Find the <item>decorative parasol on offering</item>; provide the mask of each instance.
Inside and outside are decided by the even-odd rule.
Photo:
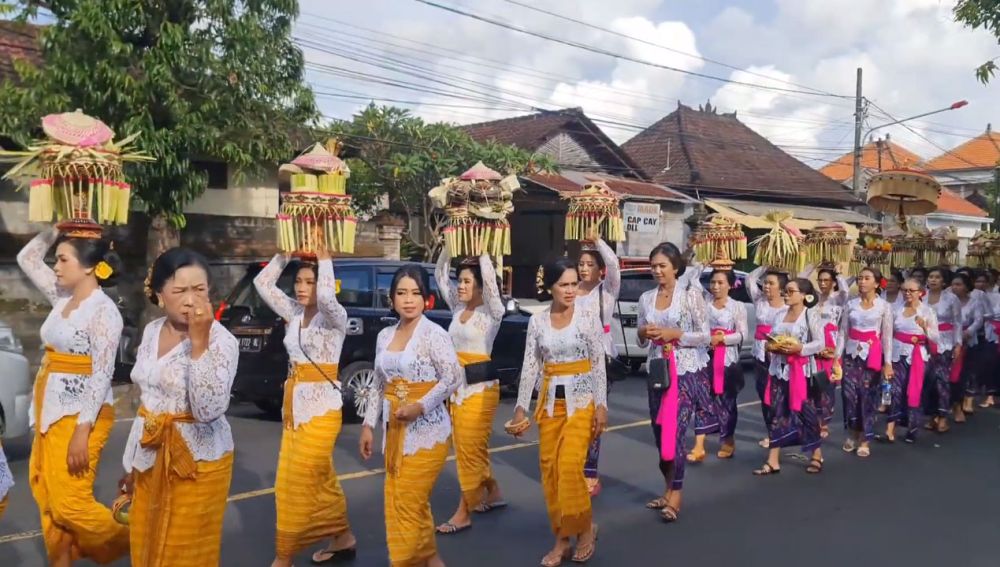
[[[279,167],[279,180],[289,179],[291,191],[282,195],[282,204],[277,218],[278,246],[281,251],[306,259],[314,259],[319,251],[354,253],[357,219],[351,205],[352,198],[346,194],[346,181],[351,172],[345,162],[320,143],[315,143],[311,148],[288,164]],[[332,141],[328,144],[337,152],[341,146],[338,142]]]
[[[723,215],[713,214],[705,218],[697,227],[691,237],[691,246],[694,251],[696,260],[703,265],[711,265],[717,261],[720,269],[725,265],[733,266],[734,261],[746,259],[747,255],[747,239],[739,224]]]
[[[130,147],[139,134],[133,134],[117,142],[113,140],[114,132],[102,121],[77,110],[71,113],[51,114],[42,118],[42,128],[47,138],[33,143],[24,151],[0,151],[0,158],[7,160],[21,159],[3,177],[17,181],[19,188],[29,188],[29,222],[58,222],[57,228],[65,235],[73,237],[99,238],[104,225],[122,225],[128,222],[131,187],[125,180],[123,166],[126,162],[155,161],[150,157]]]
[[[486,253],[498,259],[511,253],[510,225],[507,218],[513,211],[512,194],[521,187],[515,175],[504,176],[486,166],[480,161],[457,178],[446,178],[429,192],[428,196],[436,207],[444,210],[449,222],[442,232],[450,256],[478,256]]]
[[[851,272],[857,273],[862,269],[868,267],[875,268],[884,273],[888,273],[891,266],[891,254],[893,250],[893,243],[881,233],[878,226],[866,226],[861,229],[858,241],[854,247],[850,265]]]
[[[907,216],[928,214],[937,210],[942,186],[931,176],[920,170],[905,168],[881,171],[872,176],[867,185],[867,204],[878,211],[896,215],[899,226],[905,230],[907,226]]]
[[[586,240],[596,233],[609,242],[619,242],[625,240],[624,225],[619,204],[619,199],[603,181],[593,181],[586,184],[579,193],[562,194],[569,202],[564,236],[566,240]]]
[[[836,223],[818,224],[814,229],[807,234],[804,240],[804,250],[806,262],[818,266],[836,266],[850,261],[852,257],[852,246],[847,237],[847,232],[843,225]]]
[[[758,265],[772,267],[789,273],[798,274],[803,268],[805,259],[799,248],[804,238],[799,230],[784,222],[792,218],[792,213],[785,211],[771,211],[763,217],[774,225],[770,231],[754,240],[751,244],[756,247],[754,261]]]

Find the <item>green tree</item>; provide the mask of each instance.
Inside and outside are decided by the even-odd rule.
[[[176,230],[184,226],[183,207],[207,188],[207,174],[191,165],[194,160],[224,161],[237,180],[291,158],[300,144],[295,137],[319,117],[312,93],[303,80],[304,58],[291,39],[291,25],[298,12],[297,0],[24,0],[2,3],[22,21],[41,21],[40,40],[44,63],[37,68],[20,60],[16,66],[20,81],[0,85],[0,132],[23,144],[37,135],[42,115],[79,109],[106,122],[120,136],[139,131],[138,145],[157,161],[130,167],[128,174],[139,202],[153,219],[149,252],[155,255],[178,240]]]
[[[955,20],[973,29],[985,29],[996,37],[1000,44],[1000,0],[959,0],[954,9]],[[997,72],[998,67],[996,62],[1000,57],[996,57],[977,68],[976,73],[978,79],[984,84],[989,82]]]
[[[353,117],[352,121],[334,123],[330,128],[331,134],[341,139],[350,149],[348,163],[352,170],[349,187],[357,208],[369,213],[379,208],[383,196],[388,198],[389,209],[402,212],[410,219],[421,219],[419,233],[405,233],[410,248],[417,248],[425,260],[433,260],[440,248],[440,234],[445,218],[433,208],[426,194],[444,178],[457,176],[479,161],[504,174],[517,174],[555,171],[555,162],[545,156],[524,151],[512,146],[493,142],[479,143],[459,128],[445,123],[427,123],[403,109],[372,104]]]

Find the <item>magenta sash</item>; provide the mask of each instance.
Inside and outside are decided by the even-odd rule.
[[[923,349],[928,342],[926,336],[906,333],[899,331],[894,333],[895,339],[904,344],[911,344],[913,348],[909,373],[907,391],[907,403],[909,408],[915,408],[920,407],[920,401],[925,375],[925,365]]]
[[[789,405],[791,410],[797,412],[801,412],[803,403],[807,397],[808,386],[807,385],[805,368],[808,362],[808,357],[797,354],[795,355],[787,355],[786,357],[789,368]]]
[[[960,355],[954,358],[949,376],[949,383],[955,384],[959,382],[963,368],[967,349],[965,348],[964,343],[961,343],[962,347],[960,351]]]
[[[869,352],[867,360],[867,367],[869,370],[880,371],[883,367],[883,348],[877,331],[862,331],[857,329],[851,328],[849,332],[849,339],[859,342],[866,342],[869,346]]]
[[[714,394],[719,395],[723,394],[724,390],[725,358],[727,346],[723,343],[715,346],[713,356],[713,390]],[[711,337],[721,333],[727,336],[734,334],[736,331],[714,327],[711,331]]]
[[[767,341],[767,335],[771,333],[773,329],[771,325],[758,324],[755,329],[754,339],[758,341]]]
[[[938,327],[939,332],[943,333],[948,332],[952,332],[955,328],[953,324],[949,323],[940,323]],[[939,348],[937,343],[931,342],[928,346],[931,354],[935,355],[939,354]]]
[[[662,395],[659,411],[656,418],[656,422],[661,428],[661,440],[660,447],[662,461],[674,461],[676,454],[676,443],[679,402],[679,387],[674,350],[677,341],[665,344],[658,340],[653,343],[662,349],[662,357],[669,359],[670,386]]]
[[[992,326],[995,333],[998,337],[997,349],[1000,353],[1000,320],[992,320],[988,322]]]
[[[835,334],[838,328],[834,323],[828,323],[823,327],[824,339],[824,344],[825,348],[835,349],[836,345]],[[819,371],[823,372],[827,372],[829,376],[833,376],[834,359],[827,359],[819,357],[816,357],[817,366]]]

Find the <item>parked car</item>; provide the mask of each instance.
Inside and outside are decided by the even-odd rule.
[[[342,386],[345,421],[359,421],[367,408],[367,393],[374,383],[373,364],[377,334],[384,328],[395,324],[398,320],[388,308],[388,294],[393,274],[404,262],[375,259],[337,259],[335,263],[339,302],[345,307],[348,316],[347,333],[339,363],[339,376]],[[253,285],[253,279],[266,264],[254,263],[248,266],[245,274],[217,310],[217,318],[238,338],[241,354],[233,389],[234,399],[253,403],[266,412],[279,413],[282,403],[283,385],[288,372],[288,356],[283,344],[285,324],[264,302]],[[508,300],[507,311],[494,345],[493,357],[494,367],[503,389],[515,388],[519,377],[529,317],[520,311],[515,300]],[[432,292],[431,307],[426,313],[429,319],[446,328],[451,320],[451,313],[439,293],[433,274],[434,264],[420,264],[428,273]],[[292,263],[280,277],[276,285],[287,293],[292,292],[296,267]]]
[[[0,438],[13,438],[25,435],[29,432],[29,410],[32,394],[32,379],[29,373],[28,359],[23,354],[23,348],[20,341],[8,324],[0,321]]]
[[[136,354],[141,338],[141,332],[134,317],[128,312],[124,298],[118,297],[117,304],[123,319],[123,328],[121,338],[119,342],[113,378],[113,383],[118,384],[129,383],[131,379],[131,371],[134,366]]]
[[[634,374],[646,360],[647,348],[639,346],[637,331],[638,301],[642,293],[655,287],[656,285],[648,268],[622,269],[621,278],[621,288],[612,326],[612,331],[620,359],[627,360]],[[748,329],[753,330],[756,325],[755,310],[746,286],[747,273],[737,270],[738,287],[731,292],[733,298],[745,304],[748,317]],[[751,332],[744,339],[741,350],[741,359],[750,360],[753,341]],[[711,274],[711,269],[705,269],[701,277],[701,284],[707,291]]]

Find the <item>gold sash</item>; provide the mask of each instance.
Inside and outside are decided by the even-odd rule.
[[[387,419],[385,457],[387,474],[394,475],[398,472],[402,460],[407,423],[397,419],[394,415],[398,409],[406,404],[418,402],[437,385],[437,381],[417,382],[412,382],[400,377],[396,377],[388,382],[385,387],[385,398],[389,403]]]
[[[283,406],[283,424],[286,429],[294,428],[293,411],[294,388],[299,383],[309,383],[326,382],[328,378],[334,381],[338,381],[338,364],[322,363],[315,364],[309,363],[294,363],[284,385]]]
[[[479,353],[459,352],[457,354],[460,364],[464,367],[472,364],[491,361],[491,359],[489,355]]]
[[[543,369],[543,381],[538,395],[536,408],[534,416],[537,423],[544,414],[547,403],[547,399],[552,377],[563,376],[568,376],[589,373],[592,368],[591,363],[589,359],[581,359],[575,361],[556,363],[545,362]]]
[[[35,420],[35,428],[40,432],[42,407],[48,379],[50,374],[55,373],[78,375],[89,375],[93,374],[92,359],[89,355],[66,353],[55,351],[53,347],[45,345],[45,353],[36,380],[34,388]]]

